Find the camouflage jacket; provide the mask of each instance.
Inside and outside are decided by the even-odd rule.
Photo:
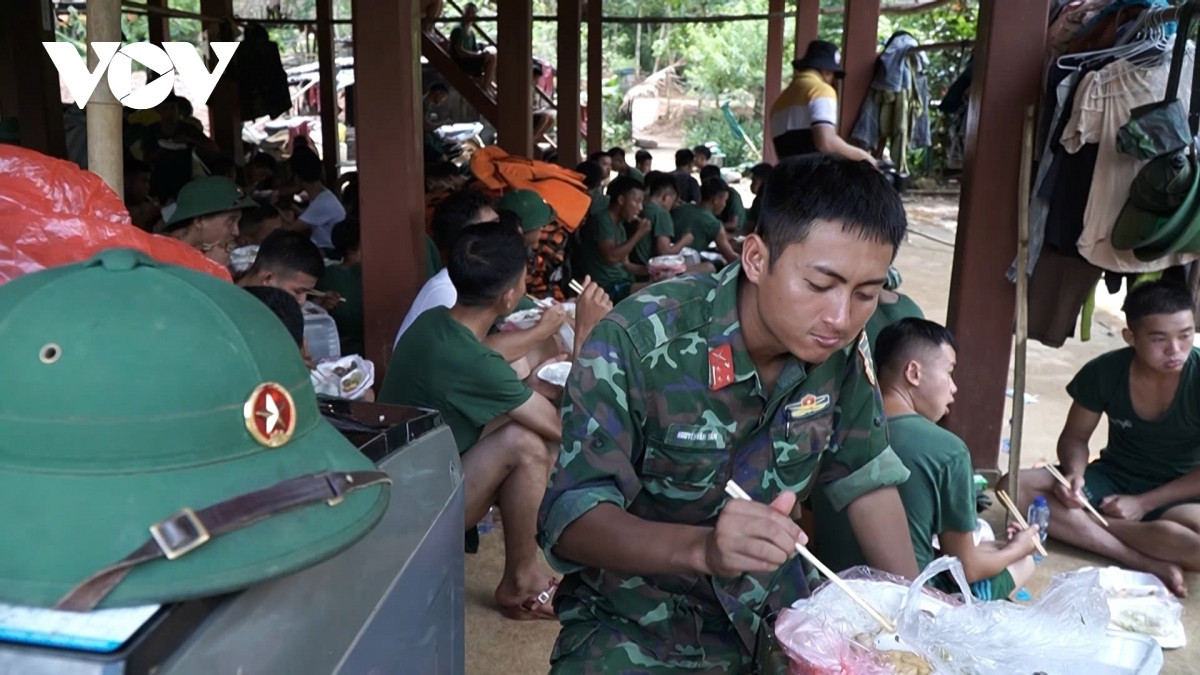
[[[550,564],[567,575],[555,601],[565,629],[554,652],[556,657],[573,649],[562,641],[573,623],[598,623],[619,631],[665,666],[700,669],[714,662],[707,652],[730,648],[751,659],[763,620],[808,593],[805,571],[797,555],[773,574],[748,574],[733,578],[628,575],[580,566],[553,554],[559,536],[568,525],[599,503],[610,502],[646,520],[712,526],[725,502],[724,483],[733,478],[757,501],[769,502],[784,490],[806,495],[819,472],[837,509],[878,488],[902,483],[909,474],[888,445],[882,408],[865,336],[814,368],[793,359],[784,365],[773,392],[765,392],[744,343],[737,312],[737,294],[741,265],[736,263],[713,275],[687,276],[657,284],[623,302],[597,326],[582,349],[565,391],[562,448],[539,514],[539,540]]]

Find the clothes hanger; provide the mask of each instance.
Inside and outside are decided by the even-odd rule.
[[[1165,39],[1169,42],[1171,36],[1167,34],[1165,23],[1159,19],[1161,13],[1151,12],[1144,12],[1137,17],[1134,25],[1127,30],[1126,37],[1131,40],[1126,43],[1119,43],[1112,47],[1094,51],[1062,55],[1055,61],[1059,69],[1070,71],[1077,71],[1106,59],[1117,60],[1121,59],[1128,60],[1146,52],[1154,52]]]

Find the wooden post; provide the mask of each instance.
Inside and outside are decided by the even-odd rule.
[[[587,133],[586,144],[588,153],[601,149],[603,144],[603,84],[602,80],[603,22],[603,8],[601,0],[584,0],[586,4],[588,28],[587,91]]]
[[[1029,209],[1035,124],[1035,107],[1031,105],[1025,109],[1017,203],[1018,207],[1016,303],[1016,344],[1014,370],[1013,418],[1008,471],[1009,476],[1008,487],[1009,494],[1019,495],[1019,474],[1024,421],[1026,381],[1028,327],[1028,270],[1029,248]]]
[[[160,46],[163,42],[170,41],[169,22],[169,17],[165,15],[152,12],[147,12],[146,18],[148,23],[149,41]],[[160,9],[167,9],[168,0],[146,0],[147,6]]]
[[[797,0],[797,7],[795,33],[794,58],[801,58],[804,54],[809,43],[819,37],[820,0]]]
[[[583,14],[582,0],[560,0],[558,4],[557,124],[558,144],[558,161],[562,166],[573,169],[580,162],[580,82],[581,38]]]
[[[878,27],[880,12],[880,0],[846,0],[844,12],[844,26],[842,55],[845,74],[842,84],[838,131],[845,138],[849,138],[863,102],[868,94],[874,71],[878,38]]]
[[[389,362],[393,342],[402,319],[425,280],[424,241],[423,151],[413,140],[422,138],[418,0],[354,0],[353,6],[356,73],[356,126],[363,260],[365,351],[376,367],[377,381],[382,381]]]
[[[226,157],[239,163],[243,153],[241,140],[242,126],[238,93],[235,77],[226,75],[219,80],[208,102],[211,137]],[[235,36],[230,21],[233,17],[232,0],[201,0],[201,14],[221,20],[204,22],[203,28],[210,42],[225,41],[235,41]],[[209,63],[210,70],[215,64],[215,57]],[[201,54],[206,60],[210,60],[210,54]]]
[[[5,118],[14,117],[19,120],[19,141],[21,146],[58,158],[67,158],[59,78],[55,66],[41,44],[45,41],[54,41],[54,20],[49,2],[15,2],[0,11],[0,110]],[[96,90],[107,89],[107,82],[101,81]]]
[[[320,112],[322,135],[322,157],[327,185],[336,186],[339,176],[339,134],[336,81],[334,62],[336,56],[332,19],[332,0],[316,0],[316,38],[318,53]]]
[[[504,4],[498,15],[497,43],[503,47],[499,49],[497,81],[499,117],[497,128],[499,144],[511,154],[523,157],[533,158],[532,97],[533,93],[532,58],[532,0],[514,0]]]
[[[780,94],[782,83],[783,37],[785,18],[781,15],[785,12],[786,0],[769,0],[768,11],[772,16],[767,21],[767,42],[765,76],[765,86],[763,106],[763,133],[762,144],[764,161],[774,163],[776,159],[770,122],[770,109]]]
[[[959,345],[956,379],[971,384],[961,388],[945,426],[965,440],[977,469],[995,474],[1002,431],[1013,329],[1014,287],[1004,276],[1016,252],[1019,185],[1022,129],[1025,107],[1036,103],[1040,87],[1048,6],[1044,0],[981,0],[974,82],[970,98],[962,187],[948,310],[948,323]]]
[[[102,86],[97,86],[87,104],[87,152],[88,170],[97,175],[119,196],[123,197],[123,135],[122,106],[114,97],[105,81]],[[89,45],[95,42],[122,42],[120,19],[120,0],[87,0],[87,41]],[[89,70],[94,70],[98,61],[94,51],[89,47],[87,57]]]

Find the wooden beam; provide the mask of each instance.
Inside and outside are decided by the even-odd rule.
[[[794,58],[801,58],[804,54],[809,43],[817,39],[819,35],[820,0],[797,0],[795,36],[795,49]]]
[[[769,0],[768,11],[773,15],[767,22],[767,40],[763,110],[763,133],[762,144],[764,161],[774,163],[776,158],[770,125],[770,109],[780,94],[782,83],[783,40],[785,18],[784,12],[786,0]]]
[[[878,27],[880,11],[880,0],[847,0],[845,6],[842,56],[845,76],[842,82],[838,131],[845,138],[849,138],[861,107],[868,93],[873,76],[878,40]]]
[[[580,94],[581,40],[583,13],[582,0],[559,0],[558,7],[557,110],[558,160],[561,165],[573,169],[580,161]]]
[[[602,77],[603,41],[603,8],[601,0],[585,0],[588,26],[587,67],[587,153],[602,149],[603,141],[603,86]]]
[[[363,262],[365,354],[376,365],[378,382],[385,376],[395,336],[403,318],[427,276],[424,259],[424,238],[423,151],[416,139],[422,138],[418,0],[353,0],[356,77],[356,128]]]
[[[337,102],[336,77],[334,66],[335,52],[333,26],[331,22],[333,0],[316,0],[316,38],[318,53],[319,93],[322,136],[322,156],[327,186],[337,186],[339,174],[339,133]]]
[[[19,138],[21,146],[58,158],[67,158],[67,153],[58,73],[40,42],[55,40],[53,19],[48,2],[17,2],[0,12],[0,90],[0,110],[5,118],[14,117],[19,120]],[[101,81],[96,90],[106,87],[106,82]]]
[[[962,189],[948,309],[948,325],[958,341],[957,379],[971,384],[960,389],[946,426],[966,442],[977,469],[996,470],[1004,418],[1016,291],[1004,275],[1015,255],[1023,110],[1038,101],[1043,63],[1048,8],[1045,0],[981,0],[973,88],[968,115]]]
[[[242,123],[240,116],[240,105],[236,81],[235,77],[225,76],[218,81],[207,104],[210,121],[209,129],[213,140],[229,160],[239,161],[243,153],[241,137]],[[232,0],[201,0],[201,13],[219,20],[203,22],[203,28],[209,42],[224,41],[234,41],[233,27],[229,21],[233,16]],[[201,54],[209,63],[209,69],[215,66],[215,54]]]
[[[166,41],[170,41],[169,23],[170,17],[164,13],[156,12],[147,12],[147,17],[149,37],[150,42],[160,45]],[[167,9],[168,0],[146,0],[146,5],[157,10]]]
[[[532,0],[512,0],[504,4],[504,10],[499,17],[497,33],[497,42],[505,47],[498,50],[497,79],[499,118],[497,126],[498,142],[509,154],[535,159],[532,120],[533,78],[532,73]]]

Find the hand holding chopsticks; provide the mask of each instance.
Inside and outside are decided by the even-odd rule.
[[[1023,515],[1022,515],[1006,492],[1002,490],[996,490],[996,497],[1001,501],[1023,530],[1027,530],[1031,527]],[[1036,549],[1041,556],[1047,557],[1048,553],[1039,540],[1034,543]]]
[[[1070,482],[1053,464],[1046,464],[1045,467],[1058,482],[1070,493],[1074,490]],[[1110,525],[1106,518],[1099,513],[1086,499],[1081,500],[1083,507],[1096,518],[1100,524],[1107,528]]]
[[[895,633],[895,626],[868,602],[859,595],[803,545],[797,542],[795,546],[796,551],[820,572],[845,593],[889,633]],[[725,491],[730,497],[740,500],[751,500],[750,496],[736,483],[731,480],[726,483]]]

